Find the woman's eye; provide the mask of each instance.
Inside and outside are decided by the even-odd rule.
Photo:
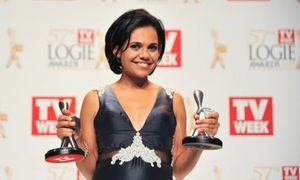
[[[153,52],[154,50],[155,52],[158,48],[158,47],[154,45],[150,45],[152,46],[149,46],[149,50]]]
[[[139,45],[135,44],[131,45],[130,44],[130,48],[136,50],[137,50],[141,47]]]

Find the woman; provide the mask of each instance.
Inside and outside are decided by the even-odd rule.
[[[126,12],[117,19],[110,27],[105,37],[105,51],[111,70],[116,74],[120,74],[120,79],[112,84],[88,92],[83,101],[80,114],[81,128],[80,132],[75,132],[70,128],[76,124],[69,118],[75,114],[63,109],[63,115],[58,116],[57,135],[60,139],[75,134],[79,147],[88,152],[85,158],[75,163],[81,173],[88,179],[92,179],[153,180],[168,180],[173,178],[182,179],[194,168],[202,152],[201,150],[189,149],[182,145],[182,140],[186,135],[186,113],[182,96],[175,91],[160,86],[148,80],[148,76],[152,74],[163,55],[165,47],[165,33],[163,25],[160,20],[153,16],[143,9],[134,9]],[[200,132],[204,131],[213,136],[217,133],[219,125],[218,118],[219,114],[215,112],[210,114],[205,120],[199,120],[199,116],[195,114],[195,128]]]

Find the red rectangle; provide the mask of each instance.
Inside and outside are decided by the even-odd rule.
[[[165,51],[162,59],[158,66],[161,67],[181,67],[181,31],[179,30],[166,30],[166,42]]]
[[[78,43],[79,44],[94,44],[94,30],[92,29],[78,29],[77,33]]]
[[[282,180],[299,180],[299,166],[283,166],[282,169]]]
[[[273,103],[271,97],[231,97],[229,99],[230,121],[230,135],[273,135]]]
[[[295,44],[295,30],[291,29],[279,29],[278,32],[278,43],[281,44]]]
[[[61,101],[68,102],[69,106],[69,110],[75,113],[75,108],[76,102],[75,97],[33,97],[32,100],[32,135],[56,135],[56,128],[57,118],[61,113],[61,112],[58,105],[59,101]]]

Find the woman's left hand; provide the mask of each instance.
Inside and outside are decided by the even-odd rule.
[[[204,119],[198,119],[201,117],[197,114],[194,114],[195,124],[195,129],[197,129],[199,133],[199,134],[203,134],[203,132],[209,133],[208,134],[212,137],[214,137],[217,133],[218,129],[220,125],[219,120],[218,122],[219,117],[219,113],[217,112],[211,112],[213,113],[209,113]]]

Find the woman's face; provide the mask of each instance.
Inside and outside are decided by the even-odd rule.
[[[156,67],[159,55],[160,55],[160,48],[158,42],[158,37],[155,29],[151,26],[147,26],[145,27],[140,27],[136,29],[131,33],[130,40],[128,43],[128,47],[125,51],[121,51],[119,55],[118,55],[121,60],[122,66],[122,75],[132,76],[138,78],[144,78],[148,76]]]

